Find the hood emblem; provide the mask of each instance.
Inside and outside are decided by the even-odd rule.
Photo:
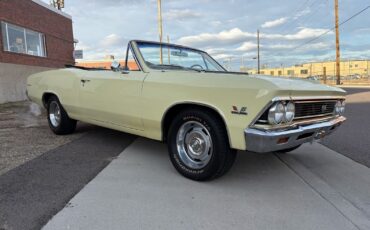
[[[231,113],[233,114],[244,115],[248,115],[247,111],[247,107],[241,107],[240,109],[236,106],[232,106],[232,108]]]

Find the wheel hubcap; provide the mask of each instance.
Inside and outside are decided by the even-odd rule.
[[[49,117],[51,124],[55,127],[59,126],[61,119],[61,113],[60,108],[57,102],[54,101],[50,103],[49,108]]]
[[[180,158],[184,164],[190,168],[194,169],[198,169],[202,168],[206,166],[210,160],[212,156],[212,141],[211,136],[207,129],[201,123],[194,121],[190,121],[183,124],[180,128],[177,135],[177,148]]]

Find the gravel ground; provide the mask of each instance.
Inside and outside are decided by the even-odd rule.
[[[95,128],[92,126],[83,124],[79,124],[76,134],[64,136],[57,136],[52,133],[48,127],[45,110],[35,104],[27,101],[25,102],[9,103],[0,105],[0,175],[1,175],[18,166],[41,155],[46,152],[59,146],[63,145],[81,137],[87,131]]]

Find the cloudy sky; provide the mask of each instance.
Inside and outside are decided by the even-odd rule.
[[[334,26],[334,0],[276,0],[272,1],[260,0],[162,0],[162,7],[164,22],[164,36],[169,35],[171,42],[194,47],[206,50],[223,64],[231,59],[231,64],[234,69],[238,69],[241,64],[242,56],[247,67],[256,67],[256,61],[252,58],[256,56],[256,30],[261,29],[261,61],[263,65],[272,66],[288,65],[320,60],[329,60],[335,58],[335,34],[331,32],[304,46],[301,45],[324,33]],[[85,59],[101,59],[108,54],[112,54],[119,58],[123,58],[127,41],[133,39],[158,40],[157,17],[157,0],[65,0],[66,7],[64,11],[73,17],[75,38],[79,40],[78,49],[83,49]],[[370,58],[370,8],[362,14],[345,24],[341,28],[342,57],[346,59],[351,58],[361,59]],[[370,0],[339,0],[340,6],[340,20],[343,21],[366,7],[370,5]]]

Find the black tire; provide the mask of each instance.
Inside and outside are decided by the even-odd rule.
[[[299,148],[301,145],[300,145],[290,148],[285,149],[276,151],[276,153],[283,153],[281,154],[286,153],[287,153],[295,150]]]
[[[236,157],[236,151],[230,148],[227,132],[221,119],[217,117],[214,113],[204,110],[186,110],[179,113],[173,120],[169,129],[167,140],[170,159],[176,170],[185,177],[197,181],[204,181],[214,179],[223,175],[232,167]],[[211,143],[212,148],[209,160],[202,168],[189,167],[181,158],[181,156],[178,150],[177,141],[178,132],[183,125],[191,122],[200,123],[207,131],[211,139]]]
[[[48,99],[47,106],[47,112],[48,123],[50,128],[55,134],[60,135],[65,135],[73,133],[75,130],[77,121],[70,118],[64,109],[59,100],[56,96],[52,96]],[[55,108],[55,104],[58,105],[60,112],[60,118],[59,122],[56,123],[58,124],[52,122],[51,114],[52,112],[51,110],[54,105]]]

